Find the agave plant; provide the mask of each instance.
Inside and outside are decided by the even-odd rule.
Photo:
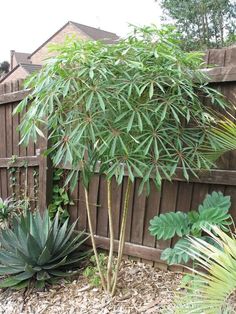
[[[52,283],[61,277],[74,275],[78,271],[81,261],[88,253],[81,250],[81,246],[85,240],[84,234],[81,232],[76,235],[73,234],[77,220],[70,226],[68,226],[68,218],[63,225],[59,225],[59,217],[58,213],[51,222],[47,210],[42,217],[38,210],[34,213],[27,211],[18,216],[13,218],[13,229],[7,228],[0,233],[0,242],[2,246],[0,252],[0,275],[9,275],[0,282],[0,288],[8,287],[21,288],[29,286],[33,286],[41,288],[48,284]]]
[[[203,230],[211,236],[216,245],[209,243],[204,240],[197,238],[190,238],[191,247],[186,247],[186,249],[190,255],[194,255],[195,259],[204,272],[197,270],[192,270],[195,274],[186,293],[181,293],[178,299],[175,313],[188,314],[192,313],[197,314],[211,314],[236,313],[229,301],[229,297],[236,291],[236,239],[235,235],[229,236],[217,226],[211,226],[211,231],[208,229]]]

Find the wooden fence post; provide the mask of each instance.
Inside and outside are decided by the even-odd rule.
[[[39,149],[37,149],[37,153],[39,160],[39,209],[41,213],[42,214],[51,202],[52,200],[53,178],[53,171],[52,162],[49,156],[45,156],[44,153],[49,147],[50,145],[46,135],[45,139],[41,138],[40,137],[39,144]]]

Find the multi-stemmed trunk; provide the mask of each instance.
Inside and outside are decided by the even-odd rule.
[[[107,267],[107,274],[106,279],[102,271],[100,263],[94,235],[91,218],[91,212],[89,203],[88,192],[87,188],[84,189],[85,193],[85,197],[89,229],[91,240],[92,245],[97,267],[101,281],[101,283],[103,290],[109,293],[113,296],[115,294],[116,290],[117,283],[119,271],[122,259],[125,241],[126,226],[128,213],[130,195],[131,185],[131,180],[128,178],[126,190],[125,195],[120,232],[120,236],[119,241],[117,262],[116,263],[114,273],[113,271],[114,249],[114,225],[112,215],[112,201],[111,184],[111,180],[107,180],[107,197],[109,224],[110,245],[109,252]]]

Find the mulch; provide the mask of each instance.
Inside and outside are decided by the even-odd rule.
[[[88,279],[81,275],[70,283],[63,281],[59,285],[55,286],[46,291],[33,291],[29,294],[24,291],[13,291],[9,289],[0,292],[0,313],[11,314],[31,314],[35,313],[52,314],[75,314],[79,313],[84,314],[105,314],[109,313],[120,314],[130,314],[141,313],[145,314],[172,313],[174,297],[183,276],[183,274],[160,270],[152,267],[146,264],[129,260],[124,260],[122,266],[119,278],[118,287],[116,296],[112,298],[98,288],[94,288],[88,284]]]

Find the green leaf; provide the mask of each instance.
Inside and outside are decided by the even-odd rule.
[[[151,220],[150,221],[150,225],[149,230],[151,234],[151,235],[156,236],[157,240],[161,239],[165,240],[173,238],[176,233],[179,237],[180,236],[188,235],[190,231],[190,227],[188,218],[187,214],[186,214],[182,212],[170,212],[165,214],[161,214],[160,216],[156,216]]]
[[[190,255],[187,252],[187,248],[189,248],[190,244],[189,240],[185,238],[183,238],[178,241],[173,248],[168,248],[163,251],[161,255],[161,259],[167,262],[169,265],[178,264],[184,263],[185,265],[191,259]]]

